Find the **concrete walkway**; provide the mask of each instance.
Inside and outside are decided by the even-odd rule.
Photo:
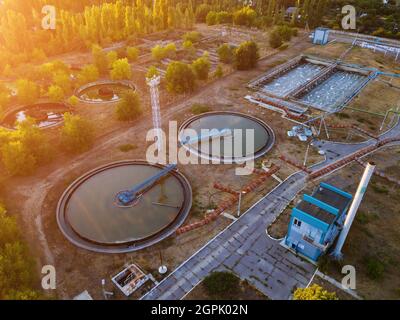
[[[263,293],[272,299],[289,299],[295,287],[305,287],[315,271],[315,266],[303,260],[281,246],[278,242],[271,239],[266,235],[266,229],[294,198],[306,186],[307,176],[305,172],[297,172],[283,182],[224,230],[182,264],[141,299],[150,300],[174,300],[181,299],[187,294],[211,272],[222,270],[230,270],[240,277],[247,280]],[[326,160],[311,167],[313,169],[319,169],[339,160],[365,147],[377,143],[375,138],[364,142],[351,144],[317,141],[314,146],[326,151]],[[400,123],[398,122],[395,127],[381,135],[380,139],[398,136],[400,135]]]

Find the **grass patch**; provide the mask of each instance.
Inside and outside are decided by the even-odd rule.
[[[124,144],[119,146],[118,145],[118,149],[122,152],[128,152],[137,148],[137,146],[136,145],[128,144]]]
[[[384,186],[381,186],[375,183],[372,183],[371,186],[373,190],[377,193],[381,194],[385,194],[385,195],[389,194],[389,190]]]
[[[211,110],[209,106],[205,105],[206,104],[194,103],[191,108],[191,112],[196,115],[197,115],[208,112]]]
[[[207,292],[210,296],[220,300],[229,299],[227,300],[235,299],[240,289],[240,282],[239,278],[232,273],[228,272],[214,272],[205,278],[203,283]]]
[[[368,257],[365,259],[365,263],[367,270],[367,275],[370,279],[374,280],[378,280],[382,278],[385,271],[385,266],[383,262],[377,258],[375,257]]]

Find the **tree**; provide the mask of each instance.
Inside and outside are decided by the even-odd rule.
[[[217,78],[221,78],[223,75],[223,67],[220,65],[218,65],[214,73],[214,77]]]
[[[185,40],[182,45],[182,46],[184,50],[190,57],[194,56],[196,50],[193,44],[190,40]]]
[[[217,12],[213,11],[212,11],[208,12],[208,13],[206,17],[206,22],[208,26],[209,24],[209,26],[217,24]]]
[[[118,120],[125,121],[130,121],[135,119],[139,117],[142,113],[141,101],[137,92],[130,90],[128,90],[122,94],[122,99],[118,104],[116,108],[116,113]]]
[[[234,57],[234,51],[232,47],[228,44],[224,43],[226,44],[222,44],[217,50],[218,56],[219,56],[219,60],[224,63],[230,63],[233,61]]]
[[[135,47],[128,47],[126,51],[127,51],[127,57],[129,60],[129,61],[133,62],[137,60],[139,56],[139,49]]]
[[[17,96],[20,103],[25,104],[31,104],[35,103],[38,99],[40,95],[40,91],[38,85],[35,83],[26,79],[21,79],[16,82],[17,91]]]
[[[113,63],[118,60],[118,53],[115,51],[109,51],[107,54],[108,68],[112,67]]]
[[[211,66],[208,56],[209,55],[205,55],[197,59],[192,63],[192,67],[197,77],[197,79],[202,80],[207,80]]]
[[[49,87],[48,91],[48,95],[51,100],[55,102],[59,102],[63,100],[65,94],[63,90],[60,86],[56,85],[53,85]]]
[[[2,161],[4,166],[9,174],[14,175],[28,175],[32,173],[36,169],[37,165],[36,160],[33,155],[29,152],[28,148],[20,141],[10,141],[4,145],[1,149]]]
[[[67,151],[75,153],[86,151],[88,149],[92,146],[94,139],[94,130],[92,124],[78,115],[74,115],[70,113],[64,113],[64,126],[61,131],[61,137],[62,145]]]
[[[73,95],[68,99],[68,103],[72,106],[74,107],[77,106],[79,102],[79,98],[74,95]]]
[[[338,299],[335,292],[329,292],[323,289],[323,288],[316,284],[313,285],[307,288],[298,288],[294,293],[294,300],[338,300]]]
[[[273,48],[277,48],[281,46],[283,42],[280,34],[277,29],[275,29],[270,33],[269,42],[270,46]]]
[[[90,82],[93,82],[98,80],[100,76],[100,74],[98,68],[93,64],[88,64],[90,65],[85,65],[79,73],[77,77],[78,82],[81,86]]]
[[[165,58],[165,51],[163,47],[159,45],[157,45],[151,49],[152,57],[154,60],[159,61]]]
[[[233,20],[234,24],[239,25],[252,26],[257,16],[257,13],[251,8],[247,6],[240,9],[233,13]]]
[[[183,35],[182,38],[184,42],[186,41],[190,41],[192,43],[197,43],[200,39],[201,38],[201,34],[199,32],[195,31],[190,31],[192,32],[188,32]]]
[[[159,73],[158,69],[154,66],[150,66],[146,74],[146,78],[149,79],[153,78],[154,77],[159,75]]]
[[[10,98],[10,90],[2,83],[0,83],[0,111],[6,107],[9,102]]]
[[[111,73],[110,72],[111,79],[116,80],[131,79],[132,75],[132,70],[127,58],[123,58],[125,59],[119,59],[117,60],[113,63]]]
[[[211,10],[211,6],[207,4],[204,3],[197,6],[195,13],[196,21],[202,23],[206,22],[206,19],[207,15]]]
[[[259,58],[258,48],[257,44],[253,41],[247,41],[243,43],[239,46],[239,47],[235,52],[235,60],[236,68],[239,70],[247,70],[252,68],[256,65]]]
[[[64,92],[66,92],[66,93],[71,91],[71,84],[70,73],[64,72],[66,71],[57,71],[53,76],[53,84],[58,86],[61,87]]]
[[[190,66],[184,63],[175,61],[170,63],[167,68],[166,77],[167,87],[168,91],[180,94],[188,92],[193,91],[195,87],[195,76],[194,72]]]
[[[97,68],[99,72],[99,73],[103,75],[107,73],[109,66],[107,56],[106,54],[101,47],[97,45],[93,45],[92,50],[93,60],[94,64]]]
[[[176,57],[176,53],[177,49],[175,43],[172,42],[172,43],[167,44],[164,48],[164,53],[165,57],[171,58],[172,59]]]

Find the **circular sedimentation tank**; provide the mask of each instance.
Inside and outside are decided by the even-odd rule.
[[[29,117],[35,120],[37,126],[42,129],[51,128],[59,125],[64,122],[64,116],[63,116],[65,112],[71,111],[71,107],[67,104],[63,103],[47,102],[42,103],[38,103],[30,105],[21,106],[11,109],[5,113],[1,120],[1,125],[6,128],[11,129],[16,129],[17,125],[25,120]]]
[[[116,196],[123,190],[129,190],[165,170],[165,166],[154,164],[139,160],[131,160],[112,163],[93,170],[80,177],[69,186],[60,199],[57,208],[57,222],[62,232],[67,239],[78,247],[97,252],[108,253],[123,253],[139,250],[159,242],[172,234],[182,225],[190,210],[192,202],[192,193],[190,185],[186,178],[176,170],[172,170],[153,185],[145,190],[132,205],[122,206],[116,203]]]
[[[266,154],[273,146],[275,142],[275,135],[273,130],[264,122],[256,117],[241,113],[235,112],[218,111],[216,112],[209,112],[194,116],[185,121],[181,126],[179,130],[179,140],[182,146],[192,153],[202,158],[214,161],[219,161],[223,163],[240,162],[255,159]],[[230,139],[232,141],[234,134],[228,135],[222,134],[218,136],[219,140],[219,148],[213,149],[213,138],[199,140],[193,144],[185,144],[184,141],[190,139],[182,133],[187,129],[191,129],[195,130],[197,135],[201,138],[201,130],[206,129],[210,130],[217,129],[221,133],[225,131],[232,132],[237,129],[241,130],[242,141],[241,146],[233,158],[232,153],[228,153],[224,152],[225,148],[224,143]],[[254,130],[254,152],[251,151],[251,148],[246,148],[246,129]],[[204,142],[208,143],[208,146],[203,147]],[[233,146],[238,145],[233,141]]]
[[[76,90],[75,94],[82,102],[95,104],[98,103],[116,102],[121,100],[121,96],[123,92],[127,90],[131,90],[135,91],[136,87],[131,83],[127,81],[121,81],[103,80],[105,81],[100,81],[89,83],[81,87]]]

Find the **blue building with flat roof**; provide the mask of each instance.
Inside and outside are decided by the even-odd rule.
[[[321,27],[319,27],[315,29],[312,37],[312,43],[315,44],[323,45],[327,44],[329,36],[329,33],[330,29]]]
[[[287,234],[282,244],[297,254],[300,254],[316,262],[321,255],[325,253],[335,240],[342,228],[346,215],[348,209],[352,200],[352,195],[326,183],[321,183],[311,196],[304,193],[302,200],[292,211]]]

